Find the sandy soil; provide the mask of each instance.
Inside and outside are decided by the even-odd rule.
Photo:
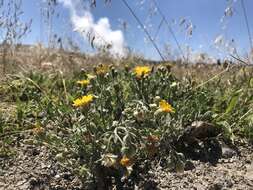
[[[223,190],[227,189],[242,190],[253,190],[253,150],[251,146],[246,143],[239,144],[239,154],[229,154],[230,149],[224,149],[223,158],[219,159],[218,163],[215,165],[194,160],[188,160],[184,172],[180,173],[171,172],[166,168],[161,166],[157,161],[153,161],[149,167],[149,169],[144,172],[137,173],[138,176],[136,181],[133,176],[132,178],[135,182],[130,185],[126,185],[124,189],[167,189],[182,190],[186,189],[199,190]],[[15,156],[8,158],[0,157],[0,164],[1,168],[0,173],[0,189],[3,190],[52,190],[61,190],[68,189],[72,190],[85,189],[89,188],[83,184],[79,178],[63,167],[58,163],[45,146],[38,146],[32,145],[31,139],[22,137],[22,135],[15,137],[19,143],[13,145],[16,150]],[[93,185],[88,189],[95,189]]]

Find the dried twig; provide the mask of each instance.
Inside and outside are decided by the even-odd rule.
[[[184,55],[184,53],[181,46],[178,41],[176,36],[174,32],[170,26],[169,22],[168,21],[162,11],[158,5],[155,0],[152,1],[154,2],[156,9],[157,7],[157,9],[159,13],[163,19],[165,23],[169,30],[169,31],[171,34],[174,40],[175,41],[178,48],[181,54],[183,59],[184,59],[185,62],[186,60],[186,59]]]
[[[121,0],[131,13],[134,17],[143,30],[146,34],[154,47],[160,56],[163,61],[165,61],[165,59],[157,45],[151,36],[146,28],[142,22],[138,17],[133,10],[129,5],[126,0]]]
[[[241,0],[241,3],[243,10],[245,20],[248,33],[249,41],[251,49],[252,51],[253,47],[252,43],[253,43],[250,30],[248,19],[246,9],[244,4],[244,0]]]

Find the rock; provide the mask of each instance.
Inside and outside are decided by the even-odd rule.
[[[40,150],[36,148],[33,148],[32,151],[32,156],[36,156],[40,154]]]
[[[184,170],[186,171],[195,169],[195,166],[193,162],[189,160],[187,160],[185,164]]]
[[[227,179],[226,182],[226,187],[228,188],[232,188],[233,187],[233,183],[231,179]]]
[[[210,123],[201,121],[195,121],[191,124],[190,129],[191,127],[191,135],[196,138],[201,139],[209,137],[216,137],[221,131],[221,129],[217,127]]]
[[[34,186],[38,184],[39,182],[39,180],[33,177],[32,177],[29,182],[31,186]]]
[[[64,160],[64,158],[63,153],[60,153],[56,155],[55,158],[56,160],[60,162]]]
[[[217,127],[212,124],[206,122],[200,121],[194,121],[190,126],[186,127],[182,135],[178,138],[178,142],[185,142],[190,145],[198,143],[199,140],[203,140],[204,139],[219,136],[217,135],[221,133],[221,129]]]
[[[222,158],[227,159],[231,158],[236,155],[236,152],[232,149],[226,145],[224,144],[221,145],[222,151]]]
[[[177,147],[178,151],[183,152],[187,158],[190,158],[194,160],[200,160],[205,162],[209,162],[215,164],[218,162],[219,158],[221,158],[222,154],[221,146],[217,137],[221,132],[221,129],[210,123],[202,121],[195,121],[189,126],[185,129],[182,135],[178,138],[175,146]]]
[[[157,183],[151,180],[147,180],[149,181],[145,181],[143,187],[143,189],[148,190],[153,190],[157,189]]]
[[[69,180],[71,177],[71,173],[70,172],[67,172],[63,173],[62,177],[67,180]]]
[[[55,174],[55,178],[58,179],[61,177],[58,173],[56,176]]]
[[[40,167],[42,168],[40,169],[45,169],[49,167],[44,163],[42,162]]]
[[[209,190],[222,190],[223,186],[223,184],[221,183],[215,183],[211,185],[210,185],[208,189]]]
[[[249,180],[253,180],[253,164],[252,164],[247,167],[247,171],[245,175],[245,177],[249,179]]]

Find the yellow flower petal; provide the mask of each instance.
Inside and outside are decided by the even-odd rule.
[[[163,112],[168,113],[172,112],[173,114],[175,112],[174,108],[166,101],[165,100],[161,100],[159,103],[160,110]]]
[[[88,95],[84,96],[73,101],[73,106],[78,107],[83,107],[88,105],[93,101],[94,97],[93,95]]]
[[[106,65],[100,65],[96,67],[95,70],[96,74],[99,75],[104,75],[109,71],[109,67]]]
[[[124,155],[122,159],[120,160],[120,164],[125,167],[127,167],[131,165],[131,161],[128,157]]]
[[[81,80],[77,81],[77,85],[78,84],[85,86],[89,85],[90,84],[90,80]]]
[[[151,68],[147,66],[137,66],[136,68],[135,66],[134,72],[137,78],[140,78],[149,74],[150,74],[151,70]]]

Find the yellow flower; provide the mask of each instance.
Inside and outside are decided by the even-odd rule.
[[[84,96],[73,101],[73,106],[78,107],[86,106],[92,102],[94,98],[94,96],[92,95],[88,95]]]
[[[90,80],[81,80],[77,81],[77,85],[78,84],[85,86],[89,85],[90,84]]]
[[[168,113],[172,112],[173,114],[175,112],[174,108],[166,101],[165,100],[161,100],[159,103],[159,107],[161,107],[159,109],[163,112]]]
[[[96,67],[95,70],[96,74],[99,75],[104,75],[109,71],[109,67],[106,65],[100,65]]]
[[[135,66],[134,72],[137,78],[140,78],[147,75],[151,72],[151,68],[147,66],[137,66],[136,68]]]
[[[128,158],[125,154],[121,160],[120,159],[120,164],[125,167],[127,167],[131,165],[131,162],[129,158]]]

